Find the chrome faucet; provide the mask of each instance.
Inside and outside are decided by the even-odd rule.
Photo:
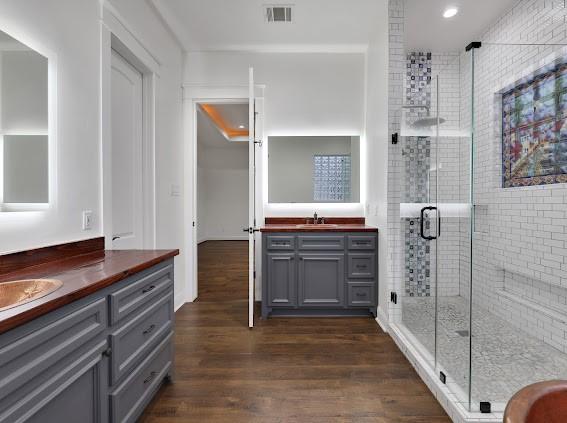
[[[318,217],[317,212],[314,212],[313,219],[313,224],[318,224]]]

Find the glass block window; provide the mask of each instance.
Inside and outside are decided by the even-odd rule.
[[[313,155],[313,173],[314,195],[314,201],[321,202],[350,202],[351,194],[351,159],[350,155]]]

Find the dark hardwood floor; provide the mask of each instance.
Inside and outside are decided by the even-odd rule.
[[[183,306],[176,314],[175,342],[176,354],[174,383],[163,386],[140,420],[144,423],[214,422],[322,422],[392,422],[437,423],[450,421],[439,404],[388,335],[382,332],[372,318],[275,318],[264,321],[258,319],[253,330],[247,328],[247,242],[209,242],[199,245],[199,301]]]

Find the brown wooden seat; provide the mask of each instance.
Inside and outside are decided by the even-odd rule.
[[[567,422],[567,381],[563,380],[549,381],[532,384],[520,390],[513,396],[507,405],[504,416],[504,423],[563,423]]]

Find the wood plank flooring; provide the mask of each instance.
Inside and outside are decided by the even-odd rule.
[[[175,342],[176,354],[174,383],[163,386],[140,420],[144,423],[212,422],[320,423],[335,422],[371,422],[438,423],[451,421],[388,335],[382,332],[372,318],[276,318],[257,321],[257,326],[251,330],[247,328],[247,242],[208,242],[199,245],[199,301],[183,306],[176,314]]]

